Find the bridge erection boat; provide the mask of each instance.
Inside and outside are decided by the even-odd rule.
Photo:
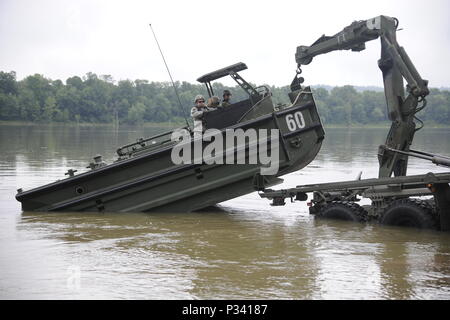
[[[254,87],[244,80],[238,73],[248,68],[244,63],[238,63],[199,77],[198,82],[204,83],[210,96],[214,95],[211,82],[226,76],[231,76],[248,95],[246,99],[205,114],[204,121],[207,129],[215,129],[215,137],[208,143],[204,137],[200,139],[201,153],[203,157],[199,161],[189,156],[192,161],[174,162],[174,148],[180,148],[180,144],[193,150],[199,141],[192,136],[187,140],[181,141],[173,138],[174,131],[165,132],[121,147],[117,150],[118,158],[114,163],[106,164],[98,156],[90,166],[90,171],[76,174],[70,169],[67,178],[26,191],[19,189],[15,199],[21,202],[23,211],[48,211],[167,212],[186,212],[198,210],[254,191],[255,180],[262,181],[267,187],[282,182],[279,177],[291,172],[301,169],[311,162],[319,151],[325,134],[309,87],[302,87],[300,78],[296,77],[291,85],[290,105],[274,105],[271,92],[266,86]],[[233,161],[210,161],[204,157],[214,141],[227,141],[227,135],[240,131],[246,135],[244,139],[233,139],[234,143],[212,153],[214,158],[228,159],[232,156]],[[260,161],[254,162],[250,161],[261,153],[261,146],[267,146],[272,151],[265,155],[270,158],[271,163]],[[276,166],[276,170],[268,173],[263,170],[270,166]],[[252,130],[256,135],[246,134]],[[187,126],[185,132],[191,133]],[[188,156],[182,151],[181,156]]]

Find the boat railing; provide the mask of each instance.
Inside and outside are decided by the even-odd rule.
[[[147,138],[139,138],[136,142],[125,145],[117,149],[117,154],[119,155],[120,159],[128,157],[134,154],[142,151],[147,150],[153,149],[159,147],[164,144],[171,142],[171,136],[174,130],[170,130]],[[186,126],[180,129],[188,129]]]

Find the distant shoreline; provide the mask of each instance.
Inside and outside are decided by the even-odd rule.
[[[11,120],[13,121],[0,120],[0,126],[57,126],[80,127],[115,127],[115,124],[111,123],[99,123],[79,122],[81,123],[71,122],[66,123],[64,122],[37,122],[23,121],[19,121]],[[185,126],[185,123],[169,122],[161,122],[159,123],[148,122],[134,125],[128,124],[120,124],[119,127],[149,127],[172,128],[176,128]]]
[[[14,70],[8,73],[0,71],[0,120],[30,124],[41,123],[57,123],[84,126],[113,125],[114,123],[133,126],[153,127],[157,126],[166,127],[183,126],[185,116],[191,121],[189,109],[194,105],[192,100],[198,93],[208,97],[205,87],[199,83],[176,82],[178,99],[171,84],[166,82],[151,82],[143,80],[126,80],[116,83],[107,76],[99,76],[90,72],[81,78],[77,76],[70,77],[64,82],[60,80],[52,80],[36,73],[17,82]],[[347,123],[352,123],[351,127],[386,127],[389,111],[386,107],[386,98],[383,91],[373,91],[374,87],[355,87],[351,85],[336,87],[316,85],[313,89],[316,106],[323,122],[331,127],[348,127]],[[442,91],[431,87],[426,101],[431,106],[424,110],[420,109],[417,115],[429,126],[450,127],[449,101],[450,91]],[[270,92],[274,106],[286,107],[292,103],[289,98],[290,89],[288,85],[280,87],[266,85]],[[215,81],[214,90],[219,94],[225,90],[233,92],[232,103],[249,99],[248,94],[238,86],[231,87]],[[417,106],[422,109],[422,103]]]
[[[59,127],[57,126],[80,127],[109,127],[113,128],[116,126],[112,123],[94,123],[82,122],[78,123],[74,122],[70,122],[66,123],[62,122],[41,122],[19,121],[13,121],[0,120],[0,126],[52,126]],[[186,123],[180,122],[145,122],[145,123],[133,125],[129,124],[119,124],[119,128],[169,128],[167,129],[184,127]],[[365,128],[370,129],[382,128],[385,129],[390,127],[390,125],[387,121],[386,123],[375,123],[363,124],[355,123],[350,126],[343,124],[325,124],[323,125],[325,129]],[[433,123],[425,123],[425,128],[429,129],[431,128],[435,129],[450,128],[450,125],[446,125]]]

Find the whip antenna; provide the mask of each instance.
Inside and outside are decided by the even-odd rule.
[[[171,81],[173,87],[176,95],[184,118],[186,122],[187,127],[190,129],[190,126],[186,117],[185,110],[182,105],[177,89],[175,85],[169,69],[167,64],[160,46],[155,33],[153,29],[151,24],[149,24],[149,25],[151,29],[157,45],[160,52]]]

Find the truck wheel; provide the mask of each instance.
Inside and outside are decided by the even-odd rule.
[[[317,217],[320,218],[334,219],[350,221],[362,222],[367,220],[367,211],[357,204],[352,202],[342,201],[334,201],[327,204],[323,207],[317,212]]]
[[[380,220],[380,224],[413,227],[423,229],[437,229],[437,216],[434,214],[432,206],[428,202],[417,199],[407,198],[393,201],[386,209]]]

